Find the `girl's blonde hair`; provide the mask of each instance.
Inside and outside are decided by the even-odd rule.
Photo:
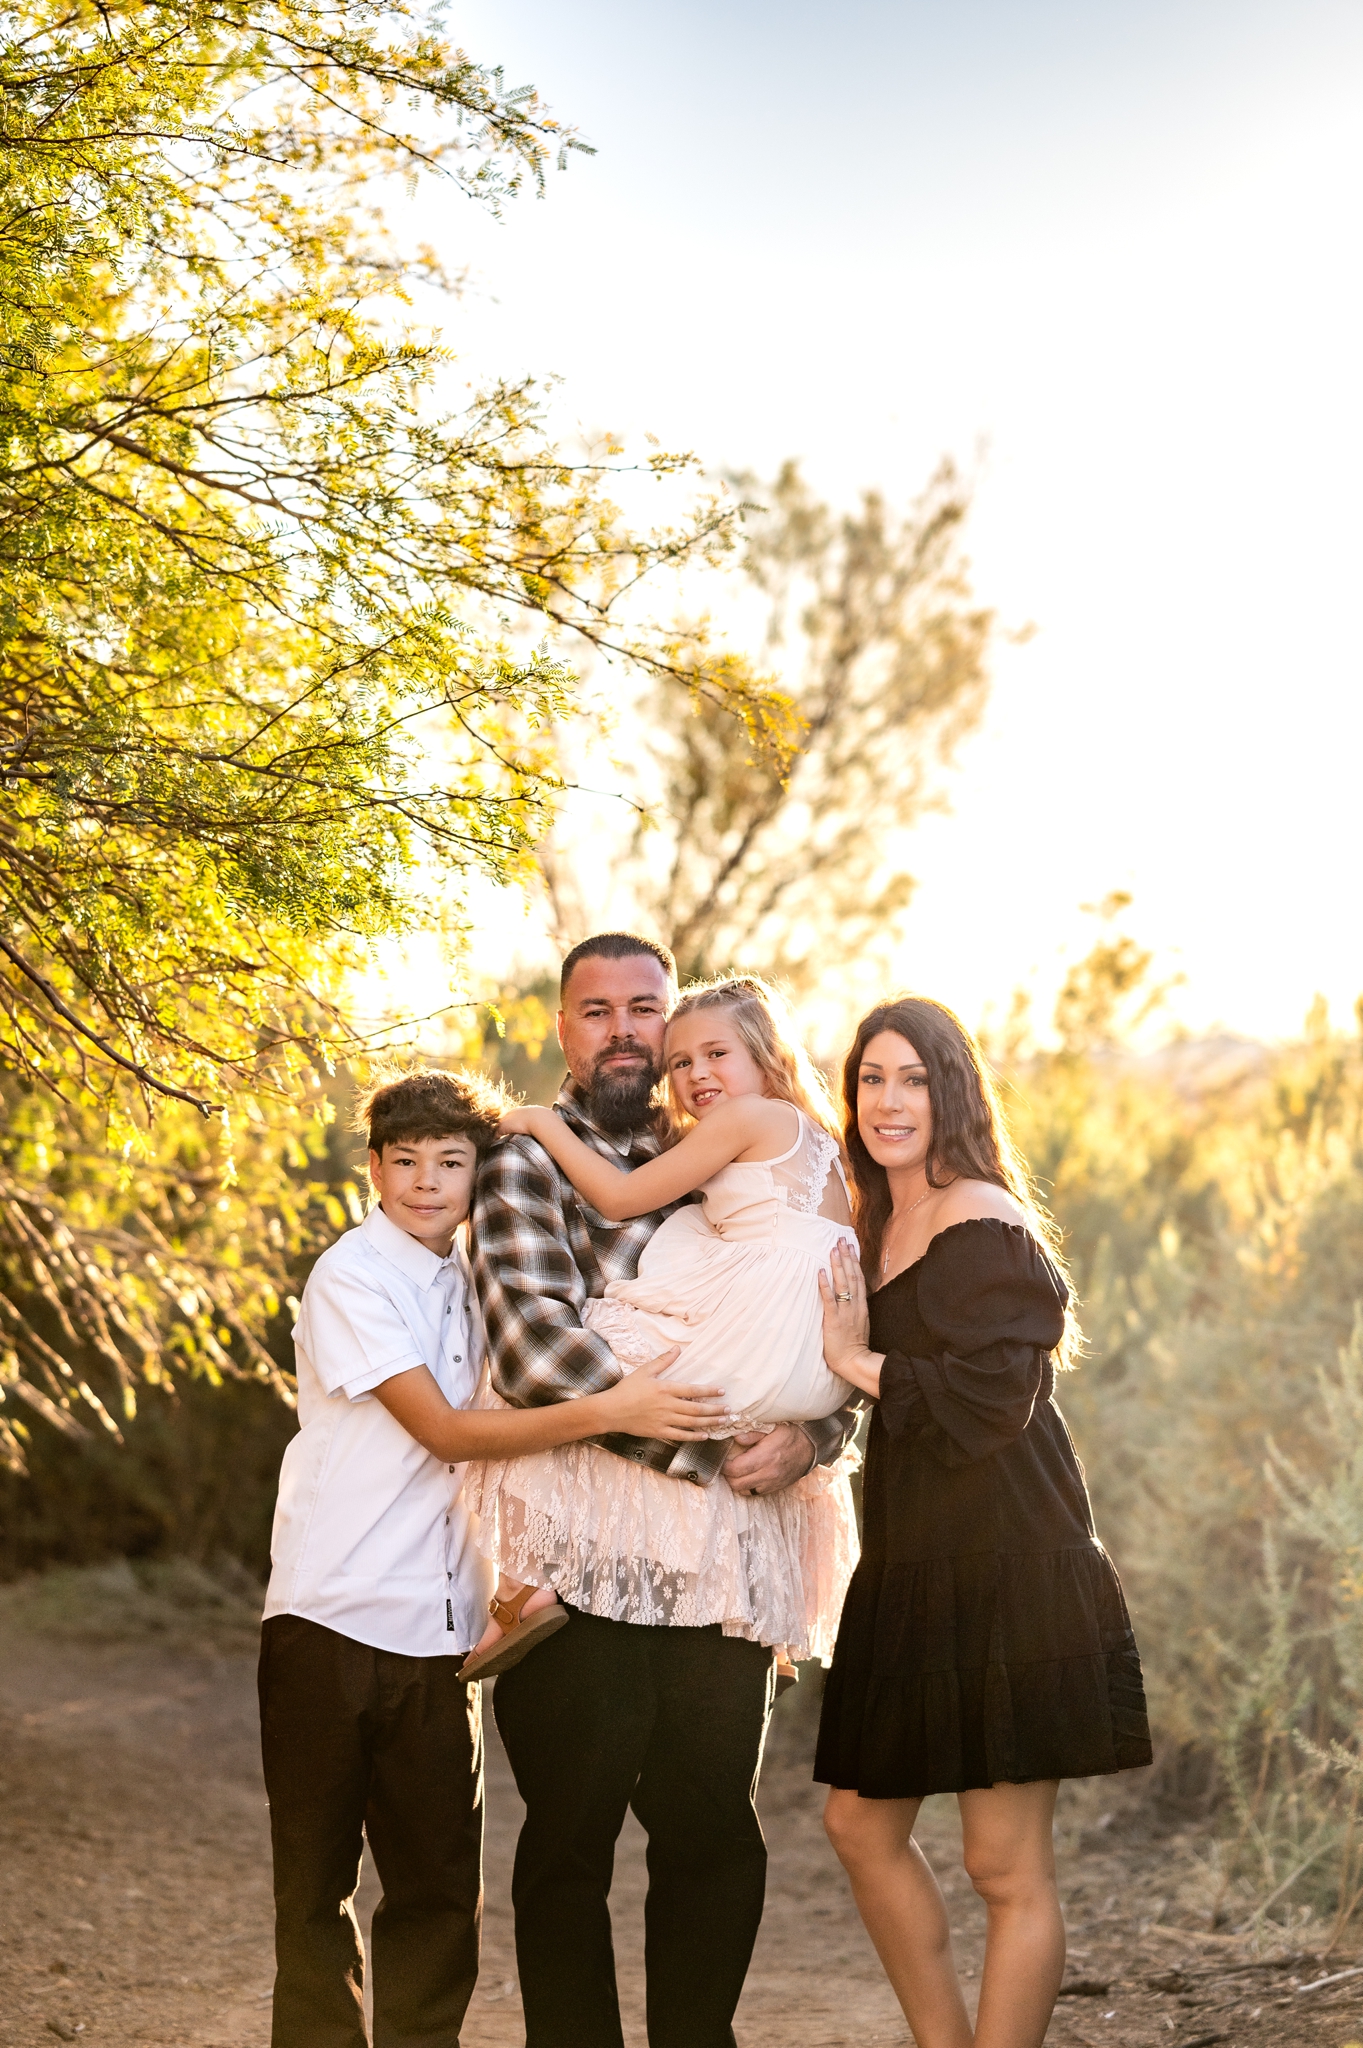
[[[789,1004],[775,988],[758,976],[745,974],[690,984],[680,997],[668,1020],[663,1059],[667,1061],[667,1041],[679,1020],[701,1011],[718,1010],[731,1020],[738,1037],[762,1073],[771,1097],[794,1104],[836,1139],[840,1139],[838,1116],[828,1085],[799,1040]],[[668,1119],[670,1143],[680,1137],[693,1120],[682,1111],[669,1077]]]

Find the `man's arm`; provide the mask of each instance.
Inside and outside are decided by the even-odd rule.
[[[514,1138],[498,1145],[480,1165],[471,1215],[471,1266],[486,1328],[493,1385],[502,1398],[517,1406],[537,1406],[603,1390],[620,1380],[621,1368],[606,1341],[583,1328],[580,1318],[588,1291],[568,1243],[556,1172],[540,1147],[526,1138]]]

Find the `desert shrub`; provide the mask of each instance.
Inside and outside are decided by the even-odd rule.
[[[1176,1043],[1137,1059],[1106,1032],[1047,1054],[1014,1052],[1010,1076],[1020,1133],[1063,1227],[1081,1299],[1089,1356],[1060,1394],[1089,1472],[1099,1527],[1123,1574],[1142,1647],[1158,1743],[1157,1788],[1205,1801],[1219,1838],[1208,1911],[1238,1925],[1266,1914],[1325,1913],[1342,1930],[1361,1886],[1356,1816],[1361,1781],[1354,1740],[1363,1699],[1363,1639],[1358,1638],[1363,1562],[1363,1360],[1356,1320],[1363,1287],[1363,1047],[1331,1029],[1318,1007],[1300,1044],[1274,1050],[1230,1041]]]

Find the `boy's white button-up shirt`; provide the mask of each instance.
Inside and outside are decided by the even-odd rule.
[[[376,1209],[321,1256],[306,1283],[295,1333],[300,1431],[284,1454],[271,1546],[272,1569],[264,1615],[298,1614],[372,1647],[414,1656],[463,1655],[484,1631],[493,1573],[474,1545],[474,1520],[462,1501],[464,1470],[433,1457],[372,1397],[375,1386],[421,1364],[427,1365],[453,1407],[471,1405],[481,1369],[481,1336],[463,1257],[458,1248],[442,1260]]]

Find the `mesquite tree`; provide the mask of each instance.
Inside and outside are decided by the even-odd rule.
[[[386,187],[445,181],[455,204],[502,205],[579,144],[529,91],[512,91],[403,7],[356,0],[18,0],[0,33],[0,1081],[9,1113],[0,1176],[0,1388],[75,1429],[74,1398],[117,1427],[97,1367],[130,1413],[137,1374],[161,1371],[168,1342],[214,1370],[273,1370],[260,1345],[284,1153],[300,1160],[296,1104],[358,1040],[345,1006],[345,977],[374,937],[402,930],[471,871],[520,875],[552,812],[557,776],[545,732],[574,711],[573,641],[629,660],[734,719],[758,754],[780,758],[787,712],[739,660],[646,615],[637,593],[647,573],[717,559],[731,544],[732,511],[706,496],[675,523],[642,532],[611,501],[611,458],[572,460],[551,438],[530,383],[497,384],[450,411],[439,335],[414,327],[410,293],[442,286],[437,256],[396,248],[375,208]],[[220,1131],[194,1132],[196,1115],[235,1121],[238,1186],[225,1185]],[[23,1456],[12,1401],[0,1413],[9,1458]]]

